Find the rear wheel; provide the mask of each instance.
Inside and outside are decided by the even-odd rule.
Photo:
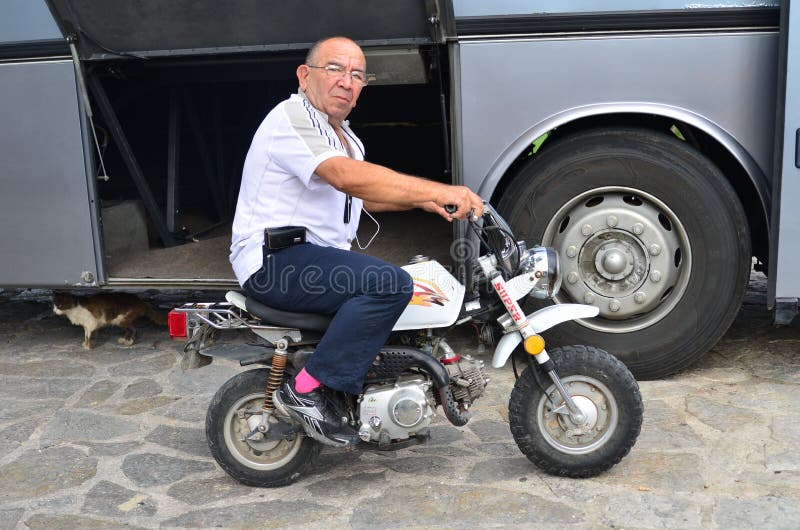
[[[288,439],[270,440],[264,439],[262,435],[248,436],[259,424],[266,383],[270,370],[265,368],[242,372],[228,380],[216,393],[209,406],[206,418],[206,437],[213,457],[226,472],[238,481],[251,486],[272,487],[290,484],[304,472],[315,460],[321,449],[319,444],[299,432]],[[278,421],[271,417],[271,424],[275,425]]]
[[[531,371],[539,367],[529,367],[516,382],[509,404],[509,422],[513,436],[521,451],[536,465],[549,474],[578,478],[591,477],[609,469],[627,455],[638,437],[642,425],[643,407],[638,385],[632,375],[619,360],[598,348],[578,346],[553,349],[550,353],[562,382],[586,418],[585,423],[577,424],[572,422],[565,404],[556,388],[546,376],[541,376],[547,387],[544,391]]]
[[[750,240],[743,208],[730,184],[714,165],[694,149],[673,137],[640,129],[604,129],[585,132],[562,139],[523,166],[500,200],[499,209],[520,238],[558,249],[564,281],[555,302],[587,303],[600,307],[600,317],[563,324],[548,333],[548,342],[555,345],[580,343],[597,345],[611,352],[627,364],[637,378],[658,378],[688,367],[717,342],[733,321],[744,293],[750,269]],[[532,302],[531,310],[543,303]]]

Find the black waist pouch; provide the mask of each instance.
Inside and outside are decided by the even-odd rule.
[[[280,250],[296,244],[301,244],[306,242],[306,228],[302,226],[283,226],[285,227],[266,228],[264,232],[265,246],[268,250]]]

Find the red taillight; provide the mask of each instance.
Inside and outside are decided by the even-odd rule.
[[[187,317],[185,312],[180,312],[173,310],[168,313],[168,323],[170,336],[172,339],[187,338]]]

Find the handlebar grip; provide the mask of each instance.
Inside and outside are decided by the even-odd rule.
[[[452,214],[456,212],[458,208],[457,207],[457,206],[452,204],[443,205],[445,210],[448,214]]]

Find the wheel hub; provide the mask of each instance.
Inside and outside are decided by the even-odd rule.
[[[565,430],[568,437],[573,437],[591,433],[596,427],[598,420],[598,411],[594,402],[584,396],[573,396],[573,400],[580,410],[584,417],[584,421],[580,423],[573,422],[571,415],[561,415],[562,427]]]
[[[607,279],[614,280],[620,279],[629,274],[633,267],[633,262],[630,250],[626,247],[621,249],[614,247],[608,249],[602,248],[598,252],[595,262],[598,272]]]
[[[587,239],[580,252],[578,259],[580,273],[586,286],[595,293],[606,298],[619,298],[628,296],[641,287],[650,264],[646,250],[642,246],[640,241],[626,233],[614,230],[604,230]]]
[[[270,440],[265,438],[264,434],[256,430],[261,420],[262,408],[264,393],[255,393],[243,397],[229,409],[225,419],[224,439],[232,456],[238,461],[249,468],[264,470],[278,469],[295,456],[300,448],[302,437],[296,436],[288,440]],[[271,417],[269,421],[270,426],[278,422],[277,418]]]
[[[560,303],[572,301],[599,306],[601,318],[579,322],[584,326],[606,332],[625,333],[648,327],[667,315],[678,301],[688,283],[691,261],[691,251],[687,236],[677,216],[656,198],[639,190],[628,188],[609,187],[591,190],[572,199],[555,214],[545,229],[544,244],[558,249],[564,281],[561,293],[554,299]]]
[[[615,429],[618,418],[618,412],[616,402],[606,386],[594,379],[581,376],[571,376],[564,379],[565,386],[584,416],[584,421],[578,425],[573,421],[567,408],[554,386],[548,389],[548,399],[544,397],[538,409],[539,426],[549,444],[561,451],[574,454],[584,454],[595,450],[609,439]]]
[[[259,432],[258,428],[261,422],[261,412],[250,415],[245,421],[248,433],[244,433],[245,426],[241,425],[240,433],[245,434],[243,442],[250,446],[254,451],[259,452],[269,451],[277,447],[281,440],[270,440],[266,438],[265,432]],[[268,425],[277,423],[276,418],[270,417]]]

